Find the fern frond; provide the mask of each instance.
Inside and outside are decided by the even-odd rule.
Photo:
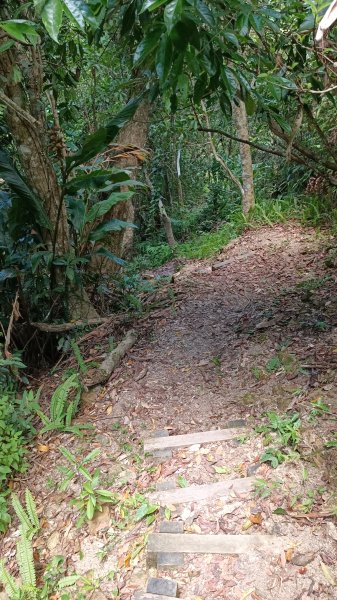
[[[23,532],[26,532],[30,530],[32,526],[28,515],[24,509],[18,497],[15,493],[13,493],[11,499],[13,508],[20,522]]]
[[[75,340],[71,340],[70,343],[73,353],[77,362],[79,368],[82,373],[86,374],[88,370],[83,357],[82,355],[79,347]]]
[[[6,592],[8,595],[10,599],[17,597],[19,592],[19,589],[14,579],[10,574],[6,568],[3,561],[1,559],[0,564],[0,580],[3,585],[4,585]]]
[[[78,388],[79,384],[78,375],[75,373],[65,380],[62,384],[57,387],[52,396],[50,408],[50,413],[52,421],[59,421],[64,414],[64,409],[66,401],[68,397],[69,391],[73,388]]]
[[[20,540],[17,543],[17,549],[16,553],[17,561],[19,568],[20,576],[22,580],[23,585],[31,586],[32,588],[36,588],[36,577],[34,561],[33,554],[33,549],[31,541],[26,536],[24,531],[22,531]]]
[[[27,487],[25,491],[26,508],[31,524],[33,525],[36,530],[38,530],[40,526],[39,519],[38,517],[36,504],[34,499],[29,489]]]
[[[72,400],[68,405],[65,418],[65,425],[67,426],[71,426],[72,421],[74,414],[74,404]]]

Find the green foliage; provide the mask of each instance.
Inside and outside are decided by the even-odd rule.
[[[267,415],[269,422],[263,425],[255,427],[257,432],[275,432],[282,446],[286,446],[290,445],[296,447],[300,439],[300,432],[301,422],[299,414],[295,412],[292,416],[281,417],[277,412],[268,412]]]
[[[260,498],[264,499],[270,496],[274,490],[280,488],[282,484],[282,482],[278,480],[267,480],[259,478],[256,478],[254,482],[254,491]]]
[[[25,441],[23,432],[14,425],[12,420],[15,409],[15,405],[10,400],[8,396],[0,395],[0,488],[8,478],[15,472],[22,472],[26,470],[27,466],[25,459]]]
[[[99,455],[100,450],[96,449],[92,451],[80,461],[66,448],[61,447],[60,451],[65,458],[70,462],[71,467],[66,468],[62,468],[62,473],[65,478],[61,486],[61,490],[66,490],[72,480],[80,478],[81,491],[78,497],[72,500],[71,504],[76,507],[80,514],[77,524],[78,528],[87,520],[92,520],[97,511],[102,511],[102,507],[108,503],[116,504],[117,498],[115,494],[99,487],[100,483],[100,470],[96,469],[91,473],[85,466]]]
[[[12,504],[15,512],[19,520],[20,524],[20,530],[28,540],[31,540],[34,536],[40,529],[40,525],[36,506],[35,501],[29,489],[26,487],[25,494],[25,509],[16,494],[12,493]]]
[[[39,433],[42,434],[51,431],[57,430],[80,435],[82,430],[90,428],[90,425],[82,424],[76,425],[72,425],[72,421],[78,410],[82,389],[77,373],[71,375],[62,383],[57,387],[52,396],[50,406],[50,416],[45,415],[39,406],[35,407],[36,413],[40,418],[44,426]]]

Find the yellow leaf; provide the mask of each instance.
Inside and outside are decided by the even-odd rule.
[[[111,404],[106,410],[107,415],[110,415],[112,413],[113,407]]]
[[[49,445],[39,444],[37,446],[37,450],[42,453],[50,452],[49,451]]]
[[[333,586],[336,586],[336,582],[328,566],[322,561],[320,563],[325,579]]]
[[[253,524],[249,518],[242,526],[242,530],[244,531],[250,528]]]
[[[285,553],[285,558],[287,562],[290,562],[292,560],[294,553],[294,548],[289,548]]]
[[[244,593],[241,597],[240,600],[245,600],[254,593],[255,589],[253,588],[245,592]]]

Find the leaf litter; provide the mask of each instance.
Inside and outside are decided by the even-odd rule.
[[[20,494],[28,484],[38,503],[44,526],[34,545],[42,567],[57,553],[66,556],[68,574],[79,573],[96,585],[93,598],[131,600],[136,591],[144,588],[146,579],[145,550],[148,533],[159,528],[160,512],[150,507],[128,509],[129,499],[139,494],[144,500],[157,483],[172,477],[190,485],[254,475],[260,483],[256,491],[189,504],[166,507],[166,519],[184,519],[186,535],[197,533],[252,535],[256,532],[281,536],[286,540],[286,551],[278,555],[256,550],[245,556],[190,555],[179,570],[161,571],[159,576],[177,578],[181,599],[234,600],[249,598],[256,600],[319,598],[325,600],[334,597],[337,576],[336,561],[337,530],[333,518],[337,486],[337,448],[325,448],[324,441],[333,440],[336,429],[337,301],[335,277],[324,261],[331,241],[328,235],[317,238],[314,231],[289,224],[247,232],[219,255],[218,262],[229,259],[225,268],[212,271],[199,269],[210,261],[188,261],[173,287],[177,302],[147,316],[138,325],[142,338],[107,386],[84,403],[80,421],[94,423],[96,431],[81,439],[53,433],[32,451],[32,467],[27,477],[14,482],[14,490]],[[93,466],[100,468],[105,488],[119,493],[120,505],[105,507],[88,526],[76,529],[76,516],[69,502],[79,487],[75,481],[66,493],[58,490],[61,477],[57,467],[63,463],[57,448],[61,445],[83,456],[96,446],[102,451]],[[248,431],[240,440],[179,449],[159,466],[142,457],[141,439],[151,430],[166,428],[174,434],[225,427],[229,420],[245,418]],[[298,412],[301,418],[300,441],[293,454],[282,448],[287,458],[274,469],[260,460],[265,450],[266,435],[253,432],[256,423],[265,423],[264,411]],[[17,531],[15,521],[2,542],[2,553],[13,572]],[[269,447],[276,443],[277,435],[272,433]]]

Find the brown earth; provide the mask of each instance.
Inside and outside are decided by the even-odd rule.
[[[334,524],[337,479],[336,450],[324,448],[324,442],[333,438],[336,428],[337,406],[337,306],[334,241],[327,232],[320,233],[291,224],[249,231],[229,245],[217,259],[216,270],[211,270],[212,261],[188,261],[165,291],[171,305],[148,315],[138,326],[144,335],[104,389],[84,394],[81,421],[94,423],[95,432],[82,439],[63,434],[40,440],[32,450],[30,472],[13,485],[18,492],[29,486],[37,500],[43,523],[42,531],[35,541],[36,558],[42,569],[54,554],[65,555],[68,574],[75,571],[95,581],[96,588],[85,591],[87,598],[118,598],[130,600],[134,592],[143,588],[148,574],[145,565],[145,536],[158,522],[148,527],[142,520],[138,525],[121,505],[104,511],[101,520],[76,530],[74,512],[68,501],[79,489],[76,481],[68,492],[60,492],[57,486],[62,477],[56,466],[65,463],[57,450],[61,444],[82,455],[94,447],[101,447],[101,454],[93,465],[101,468],[104,487],[119,492],[124,503],[136,493],[145,494],[159,481],[178,476],[183,484],[201,483],[247,475],[265,452],[263,438],[255,433],[253,427],[264,422],[264,411],[273,411],[288,416],[298,411],[302,422],[297,454],[284,450],[289,459],[273,470],[266,462],[258,467],[257,476],[263,483],[260,497],[255,494],[227,500],[225,504],[219,500],[172,509],[170,518],[183,518],[186,533],[273,533],[287,538],[287,554],[280,557],[254,552],[249,557],[190,556],[177,572],[165,574],[178,580],[180,597],[186,600],[243,600],[248,597],[257,600],[296,600],[337,598],[337,531]],[[153,466],[150,458],[143,459],[141,441],[148,432],[166,428],[172,434],[222,428],[229,420],[245,418],[250,429],[239,446],[233,442],[177,451],[160,466]],[[1,553],[15,572],[14,549],[17,533],[14,525],[3,540]],[[246,530],[243,526],[257,508],[262,519]],[[323,416],[314,416],[313,411],[321,401],[327,406]],[[215,466],[224,467],[223,473],[216,473]],[[286,514],[273,514],[281,506]],[[294,554],[301,556],[296,564],[292,563]],[[41,442],[48,449],[41,452]]]

